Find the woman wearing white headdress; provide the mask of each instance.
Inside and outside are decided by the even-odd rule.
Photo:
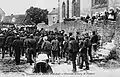
[[[110,7],[109,11],[108,20],[110,20],[114,21],[115,19],[115,15],[114,8],[112,7]]]
[[[36,62],[35,63],[33,72],[36,73],[45,73],[50,74],[48,73],[53,73],[53,71],[51,67],[48,63],[49,59],[47,55],[48,54],[39,54],[37,58],[36,57]]]

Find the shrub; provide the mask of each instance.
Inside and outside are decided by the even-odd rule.
[[[113,48],[110,52],[108,56],[107,55],[106,60],[112,60],[110,59],[117,60],[119,59],[119,54],[118,56],[116,48]]]

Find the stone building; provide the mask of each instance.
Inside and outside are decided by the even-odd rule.
[[[57,23],[58,21],[58,8],[53,8],[53,9],[48,15],[48,25],[50,26]],[[64,16],[64,15],[63,14],[63,16]]]
[[[60,21],[61,22],[64,20],[62,19],[68,18],[79,17],[85,15],[90,14],[91,4],[91,0],[58,0],[58,9],[59,7],[58,14],[59,12],[58,18]]]
[[[0,22],[2,22],[5,16],[5,12],[0,8]]]
[[[58,15],[60,22],[64,20],[62,19],[76,17],[80,17],[80,0],[58,0],[59,7],[58,5],[59,11],[59,17]]]
[[[109,10],[110,7],[117,8],[115,7],[120,7],[120,0],[92,0],[91,3],[92,4],[91,7],[91,12],[92,14],[96,12],[100,12],[98,13],[103,12],[106,10]]]
[[[120,6],[120,0],[58,0],[58,10],[59,8],[58,13],[59,13],[58,16],[59,21],[62,22],[64,18],[70,18],[75,17],[86,16],[87,14],[92,15],[93,13],[97,12],[101,13],[99,12],[104,12],[104,11],[109,9],[111,7],[115,7],[113,8],[118,7]]]

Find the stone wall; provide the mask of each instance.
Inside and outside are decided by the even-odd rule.
[[[90,31],[97,30],[98,34],[102,36],[102,41],[104,42],[108,42],[112,40],[113,39],[117,40],[118,41],[118,37],[120,40],[120,27],[117,25],[116,26],[116,22],[114,22],[108,21],[107,23],[104,21],[96,22],[98,23],[91,25],[92,24],[88,24],[80,20],[76,20],[78,21],[67,21],[63,22],[60,24],[58,23],[50,27],[49,28],[49,29],[54,30],[54,28],[58,28],[60,30],[66,30],[64,31],[68,34],[70,32],[74,33],[75,35],[76,31],[77,31],[81,33],[85,31]],[[120,41],[119,39],[119,43]]]
[[[68,22],[61,23],[61,27],[60,28],[60,24],[57,23],[57,24],[51,27],[51,29],[54,29],[56,26],[60,31],[61,29],[65,30],[66,34],[67,33],[71,32],[75,34],[76,32],[77,31],[81,33],[85,31],[90,31],[97,30],[98,34],[102,36],[102,41],[103,43],[108,42],[109,42],[113,39],[115,42],[116,48],[115,48],[120,59],[120,26],[115,24],[117,23],[115,22],[108,21],[107,24],[105,21],[97,22],[97,23],[92,25],[88,24],[87,24],[84,22],[79,20],[77,21],[68,21],[70,22],[66,21]]]

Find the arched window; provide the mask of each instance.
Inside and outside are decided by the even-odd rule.
[[[67,0],[67,18],[69,18],[69,0]]]
[[[76,0],[73,0],[72,3],[72,16],[76,16],[76,10],[77,12],[76,7]]]
[[[80,0],[77,0],[77,4],[76,9],[77,9],[76,16],[79,17],[80,17]]]
[[[65,2],[63,2],[62,5],[62,18],[65,18],[65,10],[66,6],[65,8]]]

